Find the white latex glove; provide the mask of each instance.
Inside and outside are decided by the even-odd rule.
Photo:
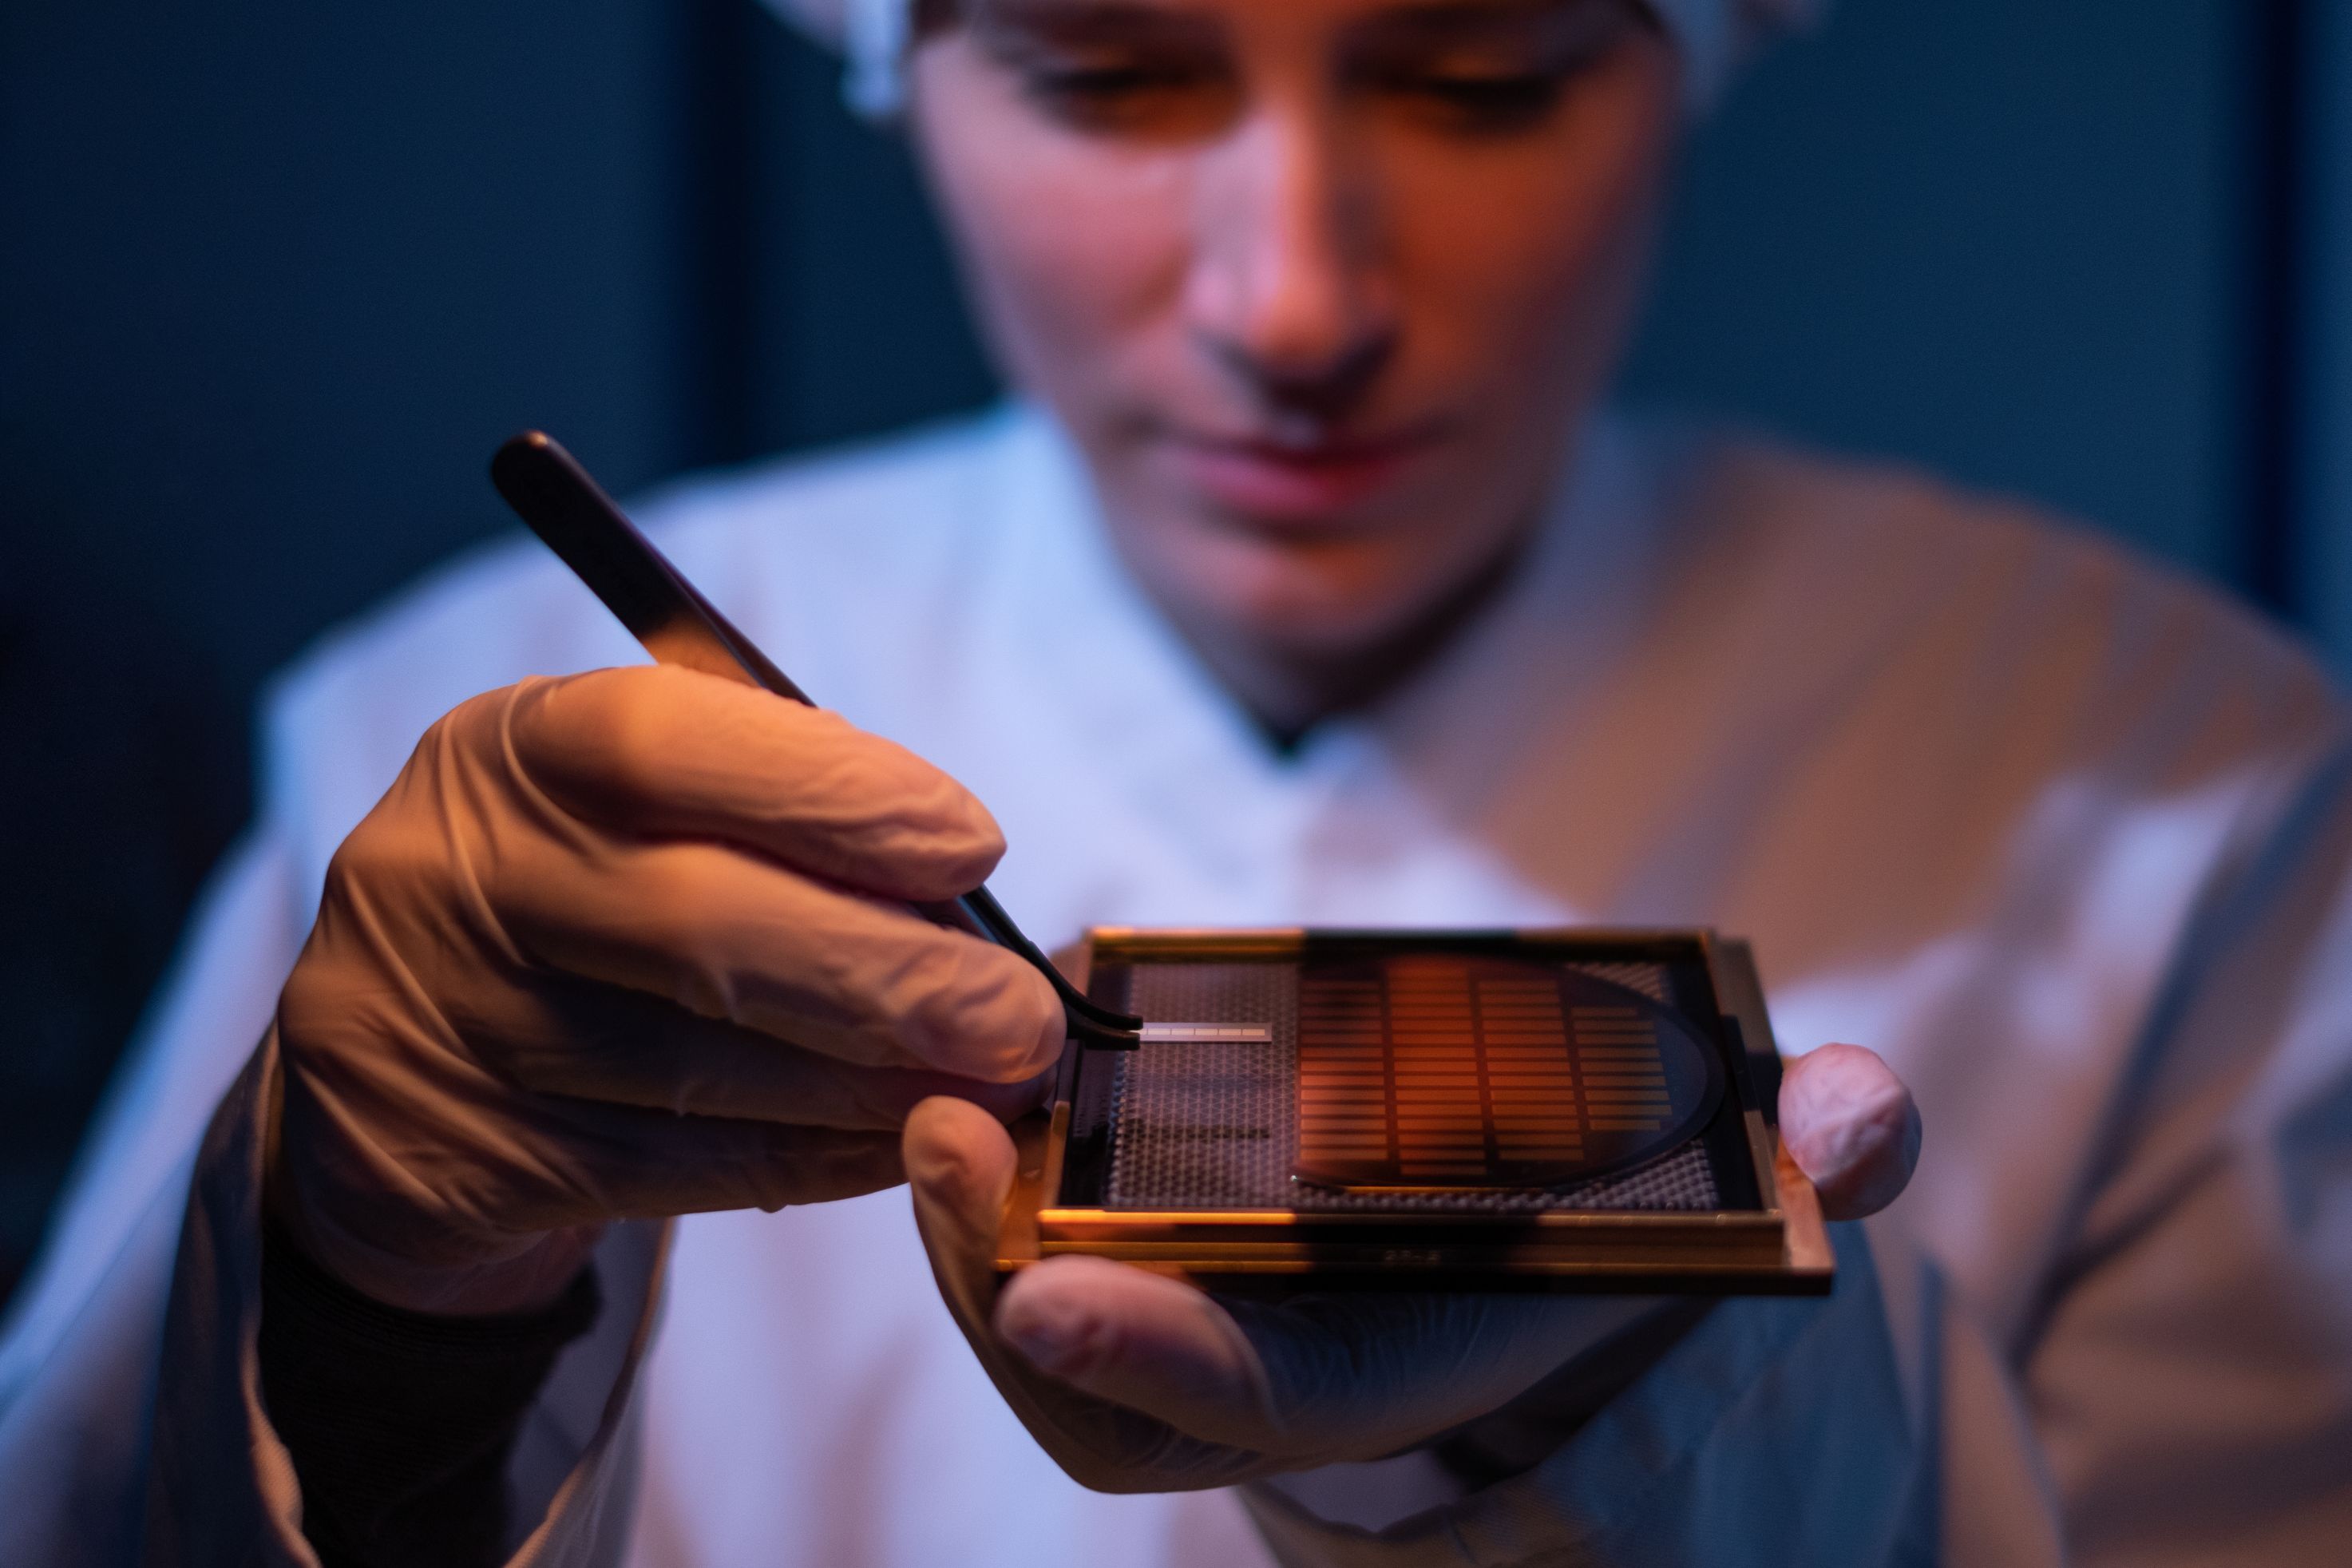
[[[992,1271],[997,1223],[1014,1173],[1014,1149],[1003,1127],[971,1104],[941,1098],[917,1106],[905,1129],[905,1163],[922,1234],[945,1299],[999,1389],[1041,1445],[1082,1485],[1107,1491],[1181,1490],[1394,1454],[1504,1406],[1574,1356],[1625,1326],[1652,1304],[1629,1298],[1381,1293],[1330,1295],[1274,1305],[1216,1298],[1181,1279],[1091,1256],[1058,1256],[1024,1269],[1000,1289]],[[1897,1196],[1916,1162],[1921,1125],[1906,1089],[1873,1052],[1832,1045],[1788,1063],[1779,1103],[1784,1141],[1817,1185],[1828,1218],[1859,1218]]]
[[[978,885],[1003,849],[997,827],[979,803],[937,769],[831,714],[691,670],[634,667],[521,683],[465,703],[430,731],[396,783],[334,857],[317,923],[282,994],[276,1025],[284,1092],[266,1189],[271,1210],[309,1254],[359,1290],[412,1310],[475,1313],[523,1310],[551,1300],[575,1274],[606,1220],[841,1198],[900,1180],[898,1129],[908,1108],[931,1094],[967,1095],[983,1121],[1034,1105],[1064,1037],[1061,1006],[1045,978],[1008,952],[918,918],[903,900],[948,899]]]

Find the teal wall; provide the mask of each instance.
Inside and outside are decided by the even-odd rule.
[[[1842,1],[1824,29],[1769,57],[1696,143],[1646,340],[1631,377],[1636,390],[1747,416],[1837,447],[1916,459],[1961,479],[2045,500],[2196,570],[2238,575],[2247,203],[2242,132],[2244,5],[2218,0]]]
[[[2298,362],[2300,399],[2295,432],[2302,469],[2293,493],[2303,542],[2298,606],[2340,672],[2352,677],[2352,7],[2314,0],[2303,52],[2308,68],[2303,241],[2307,266],[2300,280],[2306,302],[2306,351]]]

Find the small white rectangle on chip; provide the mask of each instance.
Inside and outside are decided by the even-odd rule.
[[[1141,1038],[1144,1043],[1272,1043],[1273,1036],[1269,1026],[1259,1024],[1247,1025],[1152,1022],[1142,1025]]]

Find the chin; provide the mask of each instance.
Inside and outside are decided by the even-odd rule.
[[[1191,571],[1193,601],[1231,633],[1258,647],[1328,657],[1376,645],[1417,616],[1423,594],[1420,586],[1434,574],[1390,559],[1385,552],[1256,543],[1213,551]]]

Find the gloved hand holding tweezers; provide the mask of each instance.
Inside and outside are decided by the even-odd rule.
[[[1141,1025],[1076,993],[982,885],[1004,844],[981,803],[921,760],[816,708],[670,567],[558,445],[535,433],[508,443],[492,467],[500,491],[662,664],[523,684],[474,700],[443,719],[331,866],[320,916],[284,994],[276,1027],[286,1088],[267,1190],[273,1213],[297,1243],[346,1282],[391,1304],[456,1314],[511,1311],[550,1301],[577,1272],[604,1220],[842,1198],[899,1180],[898,1127],[908,1107],[945,1091],[1009,1117],[1034,1102],[1067,1037],[1132,1047]]]
[[[898,1122],[925,1095],[952,1091],[1009,1116],[1028,1105],[1066,1038],[1062,1005],[1047,981],[1014,952],[917,916],[905,900],[946,899],[977,885],[1003,846],[982,805],[935,768],[831,714],[694,670],[637,667],[524,683],[470,700],[434,726],[394,785],[336,855],[317,923],[283,994],[277,1022],[284,1106],[267,1188],[270,1208],[305,1250],[352,1286],[399,1307],[470,1314],[527,1309],[562,1291],[607,1219],[840,1198],[899,1180]]]

